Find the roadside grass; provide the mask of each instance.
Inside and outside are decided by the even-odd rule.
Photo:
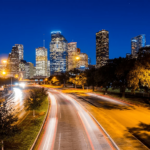
[[[48,111],[48,97],[45,97],[45,99],[39,109],[35,111],[35,118],[33,118],[33,113],[31,110],[25,119],[19,124],[19,128],[21,129],[21,133],[20,134],[16,134],[14,137],[10,138],[6,141],[5,141],[4,145],[4,149],[11,150],[29,150],[32,145],[40,129],[44,119],[47,111]]]

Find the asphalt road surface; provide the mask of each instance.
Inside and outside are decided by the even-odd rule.
[[[46,123],[43,128],[44,132],[44,133],[39,143],[38,148],[40,150],[93,150],[110,150],[115,149],[114,145],[112,143],[104,133],[98,125],[87,112],[83,107],[78,104],[75,100],[62,93],[60,93],[56,91],[50,91],[49,95],[51,100],[51,107]]]

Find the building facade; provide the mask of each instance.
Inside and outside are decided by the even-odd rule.
[[[77,48],[77,53],[80,53],[80,48]]]
[[[109,59],[109,32],[107,30],[103,30],[96,33],[96,68],[98,68],[105,65]]]
[[[19,60],[23,60],[24,58],[24,48],[22,44],[15,44],[15,47],[19,48],[18,49],[19,56]]]
[[[68,43],[64,36],[58,31],[59,32],[55,31],[57,32],[51,32],[51,36],[50,49],[50,75],[52,75],[56,73],[59,73],[66,72],[68,67],[67,68],[68,61],[67,63],[68,59]]]
[[[19,79],[21,80],[26,78],[26,73],[25,66],[27,62],[24,60],[20,60],[19,65]]]
[[[47,49],[44,47],[38,47],[40,48],[36,48],[36,76],[47,76]]]
[[[34,63],[28,62],[25,64],[25,74],[26,72],[25,77],[26,79],[30,79],[34,77],[34,70],[35,68],[33,64]]]
[[[77,69],[82,70],[84,70],[88,68],[88,55],[85,53],[80,53],[79,55],[78,53],[79,60],[77,62]]]
[[[77,67],[77,61],[76,57],[78,56],[77,47],[77,42],[72,42],[68,43],[68,71],[72,70]]]
[[[50,60],[48,60],[47,63],[47,77],[50,77]]]
[[[14,76],[14,75],[19,73],[19,58],[18,47],[14,46],[12,48],[11,54],[10,52],[8,57],[6,69],[8,73],[8,75],[13,76]]]
[[[142,47],[145,47],[146,43],[146,35],[144,34],[137,36],[131,39],[131,50],[132,58],[137,58],[138,56],[139,49]]]

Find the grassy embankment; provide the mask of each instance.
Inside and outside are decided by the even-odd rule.
[[[4,144],[5,149],[10,150],[29,150],[32,145],[40,129],[44,119],[48,110],[48,97],[45,97],[45,99],[39,109],[35,111],[35,118],[33,118],[33,113],[31,110],[29,113],[23,121],[19,124],[19,128],[21,129],[21,133],[19,134],[17,134],[13,137],[9,139],[7,140],[9,141],[5,141],[5,146]]]

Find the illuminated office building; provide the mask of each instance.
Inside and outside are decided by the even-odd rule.
[[[50,75],[52,75],[56,73],[56,74],[64,72],[68,71],[67,70],[68,49],[68,43],[64,36],[62,35],[60,31],[55,31],[57,32],[51,32],[51,36],[50,49]]]
[[[77,42],[71,42],[69,43],[68,44],[68,71],[72,70],[77,67],[77,61],[79,61],[75,58],[78,57],[77,48]]]
[[[14,46],[12,48],[11,54],[10,52],[8,57],[6,69],[9,75],[12,76],[19,73],[19,58],[18,47]]]
[[[15,47],[19,48],[18,49],[19,56],[19,60],[23,60],[24,58],[24,48],[22,44],[15,44]]]
[[[25,65],[25,74],[26,72],[25,77],[26,79],[30,79],[34,77],[34,67],[33,63],[29,62],[28,61]]]
[[[98,68],[105,65],[109,59],[109,32],[105,30],[102,30],[96,33],[96,68]]]
[[[50,60],[48,60],[47,63],[47,77],[50,77]]]
[[[146,43],[146,35],[142,34],[142,35],[137,36],[131,39],[131,48],[132,58],[137,58],[138,56],[139,49],[142,47],[145,47]]]
[[[47,74],[47,49],[44,47],[38,47],[40,48],[36,48],[36,76],[45,76],[46,78]]]
[[[2,74],[5,70],[6,72],[6,64],[0,64],[0,77],[4,75]]]
[[[19,78],[24,79],[25,79],[26,73],[25,66],[27,62],[24,60],[20,60],[19,65]]]
[[[77,68],[80,70],[84,70],[88,68],[88,55],[85,53],[80,53],[79,55],[78,53],[79,60],[77,62]]]

